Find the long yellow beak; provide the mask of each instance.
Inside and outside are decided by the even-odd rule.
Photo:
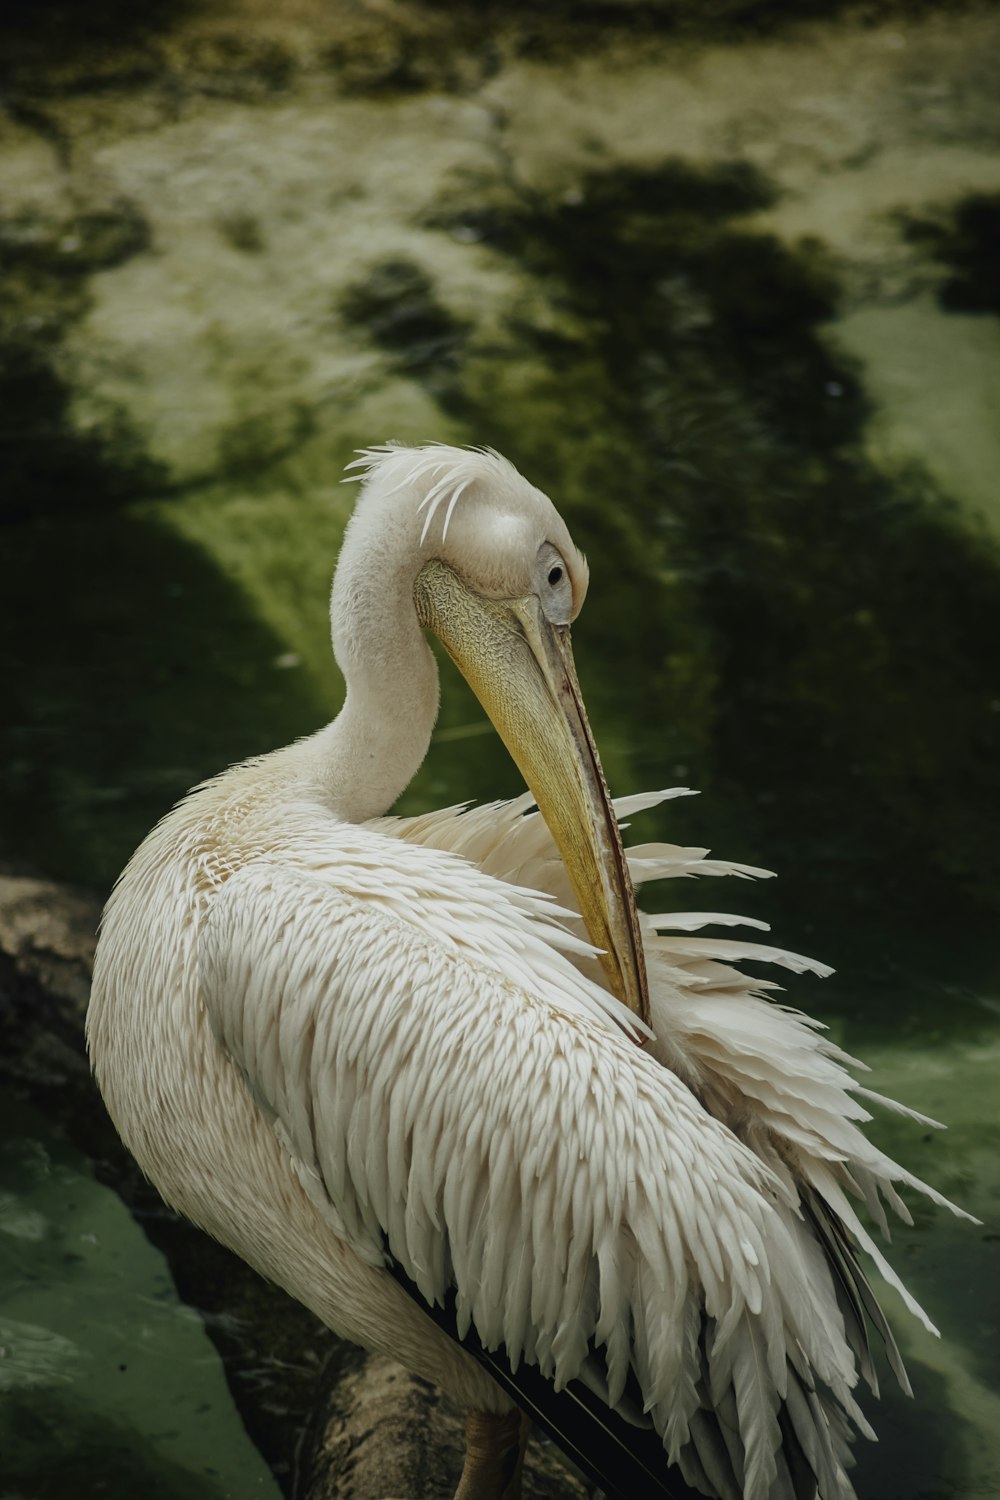
[[[598,949],[610,988],[648,1027],[650,1018],[646,973],[634,895],[619,832],[576,677],[568,626],[554,626],[543,617],[537,596],[494,601],[476,594],[445,564],[436,559],[426,564],[417,578],[413,595],[421,624],[434,631],[475,692],[522,773],[555,840],[569,874],[591,940]]]

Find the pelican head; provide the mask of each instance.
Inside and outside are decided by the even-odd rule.
[[[551,501],[496,452],[433,445],[416,449],[391,446],[366,450],[355,466],[367,471],[363,491],[348,532],[334,587],[334,642],[339,661],[350,655],[358,636],[351,623],[369,612],[358,606],[358,588],[378,576],[383,589],[409,588],[418,623],[434,633],[471,686],[517,764],[553,834],[573,882],[580,909],[613,992],[647,1024],[649,1016],[645,973],[635,903],[618,829],[577,680],[570,641],[570,626],[585,601],[588,566]],[[350,558],[364,555],[364,568],[350,566]]]

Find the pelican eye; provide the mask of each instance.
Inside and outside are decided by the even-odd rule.
[[[565,560],[556,547],[546,541],[538,550],[535,567],[535,589],[547,620],[554,625],[569,625],[573,612],[573,595],[572,586]]]

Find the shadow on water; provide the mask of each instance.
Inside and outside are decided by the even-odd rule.
[[[996,275],[1000,261],[1000,194],[972,194],[956,203],[942,218],[932,219],[914,216],[907,221],[904,231],[911,242],[924,246],[932,259],[947,272],[938,290],[939,302],[948,311],[1000,314],[1000,278]]]
[[[712,792],[703,804],[670,808],[672,827],[767,862],[795,875],[795,890],[812,910],[877,906],[892,920],[933,908],[994,910],[1000,893],[996,840],[984,812],[1000,793],[1000,712],[993,645],[1000,632],[1000,559],[994,546],[965,528],[920,473],[888,476],[873,468],[862,447],[869,406],[857,371],[826,348],[821,331],[837,310],[837,284],[818,247],[805,243],[795,250],[740,225],[740,218],[770,201],[769,185],[743,164],[704,171],[671,162],[656,170],[594,174],[570,191],[481,213],[450,211],[439,220],[531,268],[548,291],[557,326],[512,325],[506,350],[469,347],[454,377],[439,369],[443,404],[552,492],[599,559],[579,636],[582,674],[597,678],[595,717],[612,719],[607,760],[627,746],[617,784],[632,788],[668,774]]]
[[[111,883],[138,840],[188,787],[235,760],[272,748],[318,726],[324,713],[297,671],[281,669],[282,643],[255,617],[245,595],[224,580],[204,555],[158,523],[132,511],[8,527],[5,536],[6,582],[0,607],[5,637],[24,642],[25,649],[8,662],[1,744],[5,770],[0,798],[0,825],[7,854],[27,859],[43,870],[99,888]]]

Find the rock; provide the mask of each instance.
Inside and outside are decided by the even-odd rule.
[[[0,1076],[10,1088],[63,1092],[64,1106],[70,1114],[81,1093],[94,1094],[83,1048],[83,1028],[101,903],[89,892],[0,868]]]
[[[300,1470],[299,1500],[382,1500],[388,1496],[419,1500],[452,1500],[464,1460],[464,1416],[431,1386],[386,1359],[372,1357],[341,1381],[322,1413],[322,1432],[308,1435],[309,1462]],[[551,1446],[534,1438],[529,1443],[522,1482],[524,1500],[586,1500],[589,1491]]]
[[[8,969],[8,980],[36,990],[38,999],[45,999],[60,1010],[66,1021],[81,1033],[88,995],[101,903],[91,892],[0,869],[0,954]]]

